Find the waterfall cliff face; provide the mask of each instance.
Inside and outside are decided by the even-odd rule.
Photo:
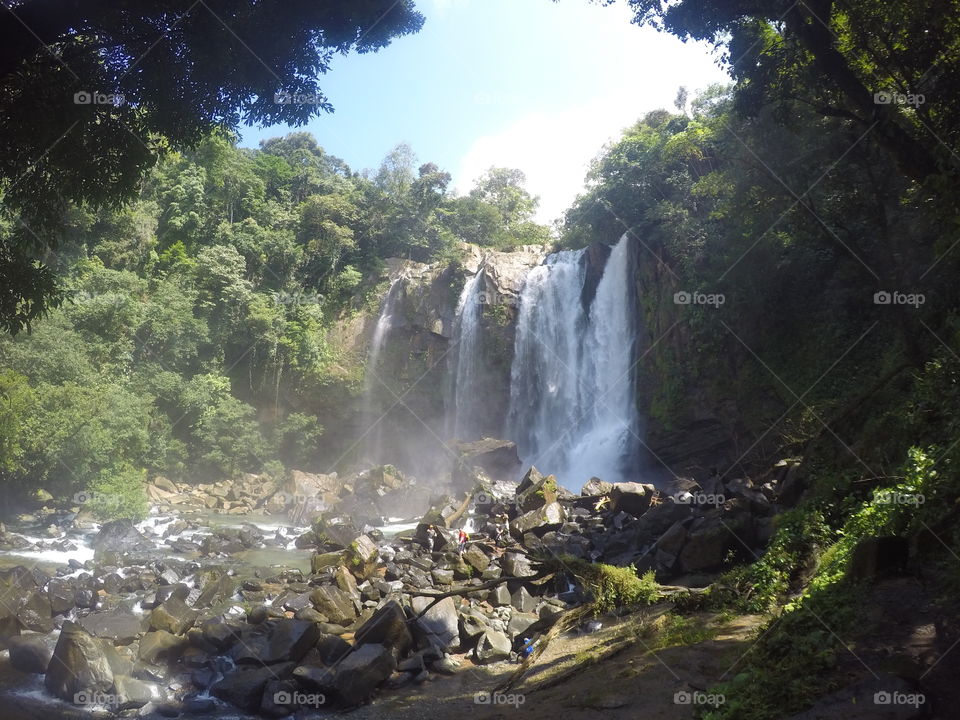
[[[637,409],[634,366],[636,333],[635,306],[631,293],[630,243],[625,235],[611,251],[589,308],[584,308],[584,289],[587,279],[585,251],[566,251],[551,255],[543,265],[531,270],[522,289],[512,370],[508,436],[517,441],[525,465],[535,464],[541,471],[556,474],[563,485],[576,489],[593,475],[612,482],[636,479],[639,424]]]

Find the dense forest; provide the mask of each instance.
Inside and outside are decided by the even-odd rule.
[[[279,478],[285,468],[317,464],[317,440],[326,424],[343,420],[344,404],[361,391],[364,358],[346,357],[327,339],[331,319],[378,301],[385,258],[400,257],[423,261],[454,259],[461,241],[502,248],[549,240],[549,231],[531,220],[537,201],[524,190],[522,172],[493,167],[466,196],[449,193],[450,175],[429,163],[418,165],[410,148],[400,145],[370,177],[353,171],[304,132],[265,142],[259,151],[242,150],[226,136],[213,135],[189,153],[170,155],[146,177],[138,199],[109,214],[78,205],[67,212],[63,240],[47,260],[66,290],[63,304],[25,332],[2,338],[4,443],[1,467],[5,492],[44,490],[68,497],[85,490],[127,498],[123,510],[145,511],[142,483],[146,473],[197,480],[268,470]]]
[[[145,46],[123,9],[98,8],[99,31],[124,48],[116,56],[79,53],[78,73],[133,100],[96,112],[82,104],[34,125],[35,108],[2,101],[0,239],[0,496],[16,511],[44,502],[68,507],[79,492],[91,494],[85,509],[102,521],[148,517],[148,484],[159,478],[188,486],[237,480],[249,474],[282,488],[293,470],[357,472],[366,460],[338,431],[357,421],[370,357],[344,345],[337,331],[354,318],[384,317],[395,260],[460,278],[477,250],[519,255],[525,245],[556,252],[632,242],[636,316],[649,345],[638,349],[634,394],[650,439],[690,433],[708,416],[724,427],[732,453],[695,480],[739,493],[718,523],[729,532],[721,559],[664,590],[652,582],[677,579],[650,560],[676,526],[692,536],[702,519],[668,521],[645,550],[608,565],[553,552],[545,538],[569,527],[574,504],[612,536],[628,518],[609,509],[616,491],[593,477],[576,501],[536,474],[523,476],[512,515],[569,503],[535,538],[511,525],[515,541],[547,565],[558,562],[592,591],[590,611],[669,599],[673,635],[650,642],[658,649],[700,643],[695,619],[759,618],[748,648],[709,689],[726,701],[696,710],[704,720],[809,718],[801,713],[877,665],[941,700],[937,710],[905,717],[951,717],[956,662],[942,644],[960,634],[960,249],[958,174],[960,29],[956,2],[725,2],[628,0],[637,24],[717,46],[732,83],[678,91],[674,106],[646,113],[597,154],[579,197],[552,228],[536,222],[537,201],[520,170],[493,166],[465,194],[454,191],[451,174],[399,144],[375,171],[354,170],[303,131],[243,148],[236,132],[242,121],[297,124],[305,108],[244,102],[276,90],[255,62],[224,79],[190,61],[203,39],[207,21],[191,23],[156,55],[187,90],[163,110],[151,101],[169,85],[155,64],[130,79],[115,72]],[[357,17],[319,17],[297,2],[277,20],[301,42],[296,50],[257,49],[301,71],[289,92],[313,92],[332,52],[377,50],[423,24],[411,1],[369,37],[360,33],[384,8],[371,1]],[[19,97],[38,79],[63,94],[80,86],[39,53],[33,40],[19,39],[0,52],[0,79]],[[902,648],[911,640],[877,630],[882,609],[897,602],[938,630],[941,653],[919,661]],[[85,146],[52,143],[73,118],[83,125],[87,146],[120,140],[99,169],[77,160]],[[73,23],[45,29],[43,43],[60,37],[66,58],[90,41]],[[497,303],[480,310],[477,323],[512,329],[523,310]],[[465,512],[473,496],[419,522],[424,533]],[[322,558],[333,534],[320,518],[309,540]],[[147,155],[118,126],[130,122],[151,139]],[[263,20],[258,2],[232,19],[251,28]],[[744,542],[734,513],[762,516]],[[648,461],[680,482],[689,480],[651,451]],[[312,24],[327,29],[323,48],[302,36]],[[477,580],[461,558],[453,560],[459,581]],[[0,38],[21,37],[8,18],[0,22]],[[152,3],[156,22],[170,22],[161,3]],[[339,547],[358,565],[356,541]]]

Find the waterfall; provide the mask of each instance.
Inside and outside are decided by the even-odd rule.
[[[458,300],[448,374],[449,378],[446,395],[447,436],[464,440],[476,439],[479,435],[479,413],[483,402],[480,378],[481,322],[483,311],[484,276],[482,268],[466,282]]]
[[[524,465],[534,464],[542,471],[556,474],[563,484],[577,488],[593,475],[614,483],[635,478],[629,464],[636,461],[639,429],[633,368],[635,336],[628,240],[625,235],[611,251],[589,309],[583,307],[583,291],[586,278],[585,250],[557,252],[528,274],[521,295],[511,379],[508,436],[517,441]]]
[[[381,354],[392,327],[399,296],[403,287],[403,276],[393,280],[385,299],[370,343],[364,380],[363,411],[362,415],[366,424],[365,453],[370,462],[378,463],[382,461],[381,456],[383,424],[379,410],[375,405],[375,396],[378,385],[382,384],[377,375]]]

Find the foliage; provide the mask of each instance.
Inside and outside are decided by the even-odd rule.
[[[563,556],[558,559],[559,566],[575,575],[592,594],[594,598],[594,607],[597,613],[602,613],[612,610],[631,606],[652,604],[659,596],[659,588],[651,570],[639,577],[634,566],[620,567],[599,563],[593,563],[570,556]]]
[[[144,488],[145,472],[126,465],[121,467],[104,471],[91,485],[87,494],[86,508],[98,519],[103,521],[124,518],[138,522],[146,517],[148,508],[147,498]]]

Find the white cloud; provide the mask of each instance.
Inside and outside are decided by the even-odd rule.
[[[554,112],[535,112],[520,117],[504,128],[476,139],[463,158],[455,179],[458,190],[465,193],[485,170],[492,166],[516,167],[526,172],[528,189],[541,198],[538,221],[549,222],[559,217],[581,190],[591,160],[599,154],[604,144],[619,137],[622,131],[633,124],[645,113],[658,108],[672,109],[677,90],[682,85],[693,91],[727,79],[703,47],[690,43],[684,44],[674,38],[624,23],[624,34],[610,40],[622,47],[618,64],[621,75],[617,90],[602,96],[573,98],[576,103]]]

